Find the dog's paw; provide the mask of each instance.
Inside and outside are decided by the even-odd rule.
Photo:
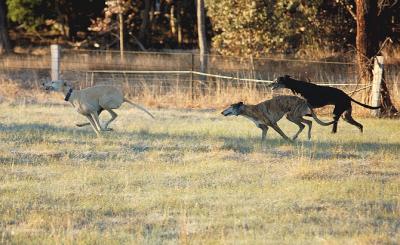
[[[83,127],[89,125],[89,123],[77,123],[76,126],[79,127]]]

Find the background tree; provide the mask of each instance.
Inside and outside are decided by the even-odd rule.
[[[374,57],[379,54],[380,48],[380,44],[382,44],[384,38],[388,35],[387,31],[380,31],[381,27],[387,24],[387,19],[389,15],[381,15],[386,11],[382,1],[370,0],[356,0],[356,9],[357,31],[356,43],[357,53],[358,71],[361,81],[365,84],[371,84],[373,73],[373,67]],[[381,94],[382,98],[382,107],[381,114],[384,116],[390,116],[398,112],[392,103],[388,89],[384,79],[383,78]],[[370,90],[367,90],[364,97],[364,102],[369,102],[370,98]]]
[[[280,0],[273,1],[259,0],[248,1],[244,0],[206,0],[208,12],[210,17],[215,34],[213,38],[213,46],[220,54],[235,55],[250,55],[259,56],[274,53],[296,53],[301,50],[325,46],[328,42],[333,43],[332,38],[335,33],[342,33],[334,31],[333,28],[328,28],[326,24],[326,17],[333,17],[323,8],[330,8],[334,4],[327,4],[320,0],[305,1],[297,0],[286,1]],[[337,22],[344,20],[335,16],[335,26],[344,26]],[[330,39],[325,38],[331,32]],[[339,38],[343,37],[343,33],[337,37]]]
[[[139,32],[139,39],[141,43],[147,43],[148,41],[149,35],[150,29],[149,31],[150,23],[150,15],[151,7],[154,6],[154,1],[152,0],[144,0],[144,7],[141,11],[140,18],[141,16],[142,21]]]
[[[45,10],[52,9],[51,1],[39,0],[7,0],[8,10],[9,10],[8,15],[10,19],[14,22],[19,25],[20,28],[23,28],[29,31],[37,30],[40,25],[44,25],[45,21],[50,13],[49,11],[42,11]]]
[[[196,0],[197,6],[196,5],[197,11],[197,18],[199,47],[200,51],[200,68],[201,72],[206,72],[207,66],[207,59],[206,55],[207,51],[206,32],[205,28],[205,17],[204,0]]]
[[[124,46],[125,34],[125,25],[131,25],[132,21],[132,17],[136,14],[136,9],[134,9],[129,0],[109,0],[105,2],[106,7],[104,9],[104,18],[97,18],[92,24],[89,30],[102,33],[108,33],[116,37],[119,43],[119,47],[121,52],[121,57],[123,57]],[[112,43],[116,43],[113,40]]]
[[[148,49],[175,48],[179,47],[184,48],[191,48],[197,45],[197,36],[195,31],[196,15],[195,2],[182,0],[140,0],[136,1],[129,1],[128,10],[123,14],[124,18],[124,25],[128,36],[126,43],[129,49]],[[94,32],[97,40],[101,43],[101,48],[114,48],[116,33],[118,29],[115,25],[116,21],[115,16],[108,15],[105,8],[103,17],[96,18],[89,29]]]
[[[357,31],[356,40],[357,56],[358,68],[360,77],[363,82],[369,84],[372,80],[372,74],[373,62],[372,58],[377,54],[379,47],[380,37],[377,35],[379,23],[378,22],[378,5],[376,0],[356,0],[356,9]]]
[[[104,0],[55,0],[51,1],[43,0],[7,0],[8,9],[9,9],[8,15],[16,28],[13,30],[18,31],[18,35],[25,36],[32,34],[36,37],[40,35],[42,40],[46,39],[48,37],[53,39],[58,36],[66,40],[74,41],[85,38],[87,36],[79,37],[78,33],[85,34],[90,23],[90,19],[99,15],[104,6]],[[55,11],[47,11],[50,9]]]
[[[0,54],[5,53],[9,53],[11,50],[11,45],[9,36],[8,32],[7,13],[7,7],[5,3],[5,0],[0,0]]]

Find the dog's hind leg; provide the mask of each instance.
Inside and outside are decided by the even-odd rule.
[[[109,131],[113,129],[109,128],[108,129],[109,124],[117,118],[118,114],[113,111],[114,110],[108,109],[107,110],[110,114],[112,118],[106,123],[103,130],[106,130]]]
[[[310,141],[311,137],[312,121],[302,118],[301,117],[301,122],[307,124],[308,126],[308,138]]]
[[[262,130],[262,135],[261,142],[264,142],[266,139],[267,132],[268,130],[268,126],[264,124],[260,124],[258,127]]]
[[[350,109],[349,109],[344,112],[343,119],[347,122],[355,126],[359,129],[362,134],[363,130],[363,125],[354,120],[351,114],[352,113],[352,109],[350,106]]]
[[[332,132],[332,133],[336,133],[337,131],[338,119],[339,121],[340,117],[346,109],[345,109],[342,107],[335,106],[334,111],[333,110],[334,117],[333,117],[335,122],[333,123]]]

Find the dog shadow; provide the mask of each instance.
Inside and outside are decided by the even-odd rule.
[[[319,141],[298,140],[293,143],[289,143],[283,139],[277,138],[267,138],[265,142],[261,143],[261,137],[251,137],[229,136],[213,135],[197,133],[193,134],[172,134],[168,132],[151,132],[147,130],[139,130],[130,132],[118,131],[104,132],[102,138],[107,141],[114,141],[124,139],[122,143],[118,142],[123,147],[127,148],[133,153],[140,153],[159,150],[168,151],[178,151],[207,152],[214,150],[215,146],[208,143],[211,140],[221,142],[220,150],[229,151],[242,154],[249,154],[255,152],[267,152],[275,155],[279,157],[294,157],[306,152],[314,159],[339,159],[358,158],[362,159],[365,155],[372,154],[380,150],[395,152],[400,148],[400,143],[362,142],[351,142]],[[52,144],[61,144],[65,143],[67,139],[56,139],[55,137],[49,138],[48,134],[61,134],[69,138],[73,135],[73,144],[87,144],[89,139],[94,140],[98,138],[92,130],[87,128],[60,127],[45,123],[25,123],[21,124],[0,124],[0,133],[5,132],[7,138],[15,143],[22,144],[33,144],[42,142],[46,142]],[[152,144],[148,142],[160,141],[177,142],[172,144]],[[334,152],[332,149],[352,149],[347,151]],[[130,141],[135,142],[139,141],[141,142],[132,144]]]

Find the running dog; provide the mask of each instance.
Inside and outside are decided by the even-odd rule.
[[[76,124],[80,127],[85,126],[90,124],[98,136],[100,136],[100,131],[109,131],[113,129],[108,128],[109,124],[116,119],[117,115],[113,110],[119,108],[124,101],[144,111],[153,118],[155,117],[144,108],[130,101],[124,97],[123,93],[113,86],[96,86],[87,88],[80,90],[74,90],[70,84],[62,80],[57,80],[55,81],[50,81],[43,83],[43,87],[47,90],[60,92],[64,94],[65,96],[64,100],[70,102],[77,110],[81,114],[87,117],[89,123]],[[102,128],[99,121],[99,115],[104,110],[108,111],[112,117]]]
[[[246,105],[242,102],[237,103],[230,106],[221,113],[222,115],[227,116],[233,115],[237,116],[241,115],[253,121],[262,131],[262,136],[261,141],[263,142],[266,138],[268,127],[272,127],[276,131],[285,139],[289,141],[295,140],[305,127],[303,123],[308,124],[308,139],[311,138],[312,121],[304,119],[303,116],[307,115],[311,115],[317,123],[323,126],[327,126],[332,124],[336,121],[333,121],[326,123],[319,120],[311,108],[305,100],[296,96],[284,96],[278,96],[255,105]],[[293,136],[292,140],[286,136],[284,132],[278,127],[277,122],[286,114],[287,119],[299,126],[298,132]]]
[[[311,83],[299,80],[294,79],[287,75],[276,78],[272,85],[268,85],[273,89],[284,88],[290,89],[294,94],[300,94],[304,98],[305,98],[312,108],[319,108],[328,105],[334,105],[335,107],[333,112],[334,116],[334,122],[332,130],[332,133],[336,133],[339,117],[344,113],[343,119],[347,122],[355,126],[359,129],[362,134],[363,130],[363,125],[354,120],[352,116],[352,107],[351,103],[352,101],[366,108],[371,109],[378,109],[382,106],[375,107],[364,104],[357,101],[353,99],[341,90],[336,88],[325,86],[321,86]]]

